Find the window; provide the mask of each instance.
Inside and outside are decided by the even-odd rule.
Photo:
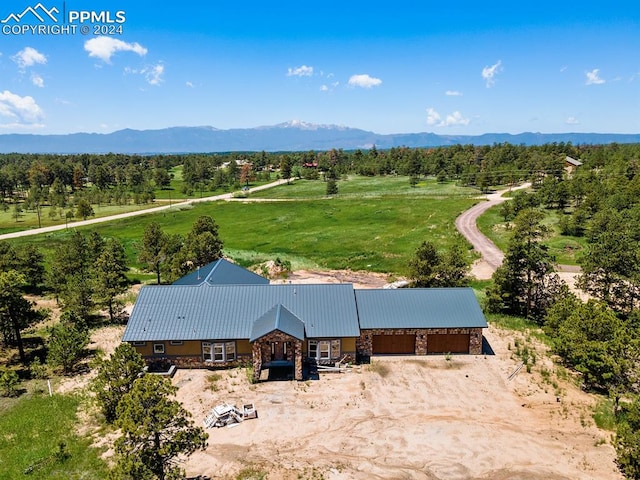
[[[153,353],[156,354],[164,354],[165,352],[165,348],[164,343],[154,343],[153,346]]]
[[[333,340],[309,340],[308,345],[308,357],[318,360],[330,360],[328,359],[339,357],[340,353],[340,339],[335,339]]]
[[[202,346],[203,352],[203,358],[205,362],[219,362],[232,361],[236,360],[236,347],[235,342],[203,342]]]
[[[132,341],[132,345],[138,347],[146,346],[146,342],[142,341],[134,341],[133,343]]]
[[[183,345],[183,341],[170,341],[170,345],[175,346],[181,346]]]

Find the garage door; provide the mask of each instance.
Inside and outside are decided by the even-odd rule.
[[[405,334],[403,335],[373,335],[373,354],[415,354],[415,348],[416,336],[414,335]]]
[[[427,353],[468,353],[469,351],[470,334],[429,334],[427,338]]]

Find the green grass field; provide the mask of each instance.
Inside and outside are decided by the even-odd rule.
[[[100,452],[90,447],[91,441],[76,434],[77,412],[81,400],[77,397],[68,395],[55,395],[51,397],[44,395],[24,396],[15,401],[12,406],[0,409],[0,480],[13,480],[21,478],[70,480],[77,479],[86,479],[99,480],[108,478],[108,471],[104,461],[99,458]],[[61,453],[61,441],[64,445]],[[8,401],[2,398],[1,402]]]
[[[425,196],[438,197],[473,196],[478,195],[478,190],[466,187],[461,187],[451,182],[439,183],[432,179],[424,179],[414,187],[410,186],[408,178],[403,176],[373,177],[365,177],[351,175],[338,181],[339,192],[336,198],[369,198],[385,196],[411,196],[421,197]],[[326,192],[326,183],[322,181],[314,181],[296,180],[290,184],[277,189],[271,189],[250,194],[256,198],[283,199],[303,199],[324,197]]]
[[[546,217],[544,223],[550,227],[551,234],[544,242],[549,248],[549,253],[554,256],[558,264],[569,265],[578,265],[578,261],[586,248],[586,239],[577,237],[565,236],[561,236],[558,226],[559,216],[563,214],[555,211],[545,210]],[[507,251],[510,236],[510,232],[507,227],[503,217],[499,213],[499,207],[493,207],[483,214],[478,220],[477,224],[479,229],[488,237],[503,251]]]
[[[38,220],[36,212],[31,210],[22,212],[17,222],[11,208],[6,212],[0,211],[0,234],[10,233],[20,231],[38,228]],[[94,212],[94,216],[88,218],[98,218],[123,213],[147,209],[159,206],[158,202],[138,205],[130,204],[121,206],[113,205],[101,205],[103,206],[92,205]],[[41,226],[44,227],[55,225],[61,225],[65,224],[64,211],[61,219],[59,214],[52,219],[49,215],[50,207],[46,206],[41,208]],[[83,219],[69,219],[69,221],[77,221]]]
[[[421,242],[428,239],[443,247],[450,245],[455,235],[454,218],[475,203],[475,190],[428,181],[415,188],[410,187],[406,178],[378,178],[357,177],[340,183],[340,188],[347,192],[334,198],[324,198],[325,183],[320,181],[298,181],[265,191],[272,198],[287,201],[259,202],[210,202],[188,206],[176,206],[168,211],[105,223],[81,229],[86,232],[95,229],[104,236],[120,238],[125,247],[129,263],[136,269],[138,246],[145,226],[151,222],[158,222],[166,233],[186,234],[198,215],[210,215],[218,223],[226,254],[245,266],[278,257],[291,261],[294,268],[315,267],[338,269],[368,270],[393,274],[405,274],[410,259]],[[48,256],[72,234],[71,229],[10,241],[34,243]],[[137,279],[152,278],[136,272]]]

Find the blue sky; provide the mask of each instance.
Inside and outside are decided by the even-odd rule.
[[[575,1],[501,2],[409,2],[402,0],[383,4],[356,0],[345,2],[172,2],[160,6],[159,2],[47,0],[7,0],[0,5],[0,64],[0,133],[38,133],[109,132],[125,128],[154,129],[175,126],[208,125],[223,129],[271,125],[295,119],[313,123],[343,125],[382,133],[427,132],[474,135],[491,132],[571,132],[640,133],[640,6],[635,2],[579,2]],[[22,19],[8,18],[40,3],[48,12],[56,7],[58,23],[77,27],[74,35],[15,33],[20,26],[42,24],[29,11]],[[71,12],[108,12],[111,20],[121,11],[122,24],[99,21],[79,23],[62,16]],[[100,27],[122,27],[122,31],[100,36]],[[81,26],[89,27],[89,33],[80,33]]]

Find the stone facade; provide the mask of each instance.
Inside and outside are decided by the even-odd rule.
[[[303,343],[302,341],[284,333],[276,330],[256,340],[253,344],[253,356],[254,380],[259,380],[262,367],[272,361],[273,349],[274,344],[279,350],[279,355],[283,358],[277,358],[278,361],[283,361],[292,362],[294,366],[294,378],[297,380],[303,380]],[[282,348],[283,344],[287,345],[286,351]]]
[[[482,328],[442,328],[440,329],[380,329],[362,330],[360,336],[356,342],[356,346],[358,355],[366,357],[370,357],[373,353],[373,337],[376,335],[416,335],[415,355],[426,355],[428,351],[428,339],[430,334],[470,334],[469,349],[469,354],[477,355],[482,354]]]
[[[238,355],[235,361],[216,362],[205,362],[201,355],[178,356],[168,355],[162,356],[156,355],[152,357],[146,357],[145,361],[148,366],[160,362],[167,362],[180,368],[231,368],[236,367],[250,363],[252,359],[250,355]]]

